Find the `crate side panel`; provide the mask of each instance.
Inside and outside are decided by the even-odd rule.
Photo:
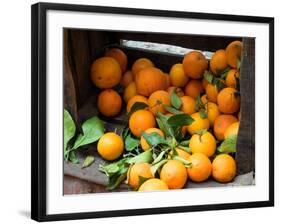
[[[236,157],[238,168],[238,174],[246,173],[254,170],[255,166],[255,38],[243,38],[243,57],[241,67],[240,83],[241,103],[240,116],[241,116],[239,132],[238,136],[237,149],[237,153]]]

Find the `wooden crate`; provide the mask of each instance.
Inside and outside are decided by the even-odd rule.
[[[90,79],[90,67],[92,62],[103,55],[105,50],[110,47],[116,46],[122,49],[128,55],[128,68],[130,68],[133,62],[140,57],[146,57],[151,59],[157,67],[168,73],[172,65],[182,61],[183,56],[169,53],[140,49],[136,49],[121,45],[122,40],[128,40],[152,42],[173,45],[198,50],[214,52],[219,49],[226,48],[227,45],[234,40],[242,40],[244,45],[243,52],[243,58],[241,66],[240,90],[241,94],[241,116],[239,134],[238,138],[236,158],[238,169],[238,175],[254,172],[255,166],[255,65],[255,38],[239,37],[205,36],[180,34],[125,32],[80,30],[70,29],[64,29],[64,108],[68,109],[79,127],[80,123],[94,114],[98,113],[95,104],[97,96],[100,90],[93,85]],[[100,185],[105,185],[107,180],[105,176],[98,171],[98,163],[104,162],[97,156],[97,161],[91,167],[81,170],[80,166],[64,162],[64,170],[65,174],[74,176],[94,183]],[[106,119],[106,127],[110,129],[115,128],[121,131],[125,120],[127,119],[125,109],[121,115],[113,119]],[[85,155],[82,153],[79,157],[81,163]],[[88,150],[95,151],[95,145],[92,145]]]

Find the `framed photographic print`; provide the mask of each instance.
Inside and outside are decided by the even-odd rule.
[[[39,3],[32,6],[32,219],[43,221],[167,213],[274,206],[274,18],[187,12],[46,3]]]

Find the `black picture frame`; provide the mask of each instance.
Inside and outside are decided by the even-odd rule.
[[[82,5],[65,4],[45,3],[37,3],[32,6],[31,26],[32,24],[31,37],[32,44],[31,53],[32,64],[31,68],[32,82],[32,97],[31,114],[32,138],[31,173],[32,177],[31,184],[31,218],[38,221],[70,220],[79,219],[107,217],[153,214],[214,210],[261,207],[274,206],[274,18],[268,17],[261,17],[219,14],[171,11],[141,9]],[[172,17],[183,18],[201,19],[223,21],[247,22],[262,23],[269,24],[269,122],[269,183],[269,200],[263,201],[206,205],[186,206],[142,209],[106,211],[98,212],[72,213],[66,214],[56,214],[50,215],[46,214],[46,127],[47,129],[46,111],[47,107],[46,102],[46,15],[47,10],[59,10],[81,12],[94,12],[133,15]]]

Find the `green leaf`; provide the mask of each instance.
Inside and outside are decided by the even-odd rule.
[[[172,91],[171,98],[171,104],[174,108],[179,109],[180,109],[181,105],[182,107],[182,102],[180,98],[176,93],[176,88]]]
[[[167,105],[164,105],[165,110],[166,110],[171,113],[174,114],[183,114],[183,112],[172,107]]]
[[[95,157],[92,155],[88,155],[84,161],[82,167],[83,168],[90,167],[88,166],[92,165],[93,161],[94,163]]]
[[[128,168],[127,167],[127,171],[125,167],[124,170],[120,171],[121,172],[115,175],[109,179],[109,182],[106,189],[109,190],[113,190],[117,187],[125,180],[127,176],[127,172]]]
[[[189,153],[193,153],[192,152],[191,148],[190,148],[187,146],[178,145],[177,147]]]
[[[76,149],[80,147],[81,146],[89,144],[94,142],[98,140],[104,133],[104,125],[102,121],[96,116],[93,117],[84,122],[82,126],[83,134],[79,134],[75,142],[73,149]]]
[[[232,135],[230,136],[223,141],[218,149],[217,149],[219,153],[232,153],[236,152],[237,139],[237,135]]]
[[[149,134],[144,132],[143,131],[142,135],[148,144],[152,147],[156,146],[160,144],[167,144],[167,143],[164,137],[160,135],[156,132],[153,132]]]
[[[129,116],[136,111],[139,110],[147,108],[149,106],[145,103],[141,102],[135,102],[131,108],[130,113],[129,111]]]
[[[186,140],[182,141],[178,144],[181,146],[187,146],[188,148],[190,141],[191,140]]]
[[[64,109],[64,151],[66,152],[68,142],[72,139],[75,134],[76,129],[75,124],[71,116],[68,111]]]
[[[160,129],[164,132],[166,137],[174,137],[174,133],[175,135],[173,128],[169,125],[168,121],[168,117],[167,117],[161,113],[159,112],[158,111],[156,118],[157,123]]]
[[[125,138],[125,148],[127,151],[131,151],[139,146],[140,142],[140,140],[134,137],[130,131],[129,133]]]
[[[203,109],[205,108],[200,96],[201,95],[197,96],[196,100],[196,104],[195,107],[196,111],[200,111],[198,110]]]
[[[217,88],[218,92],[224,88],[225,88],[225,85],[221,79],[217,78],[215,78],[213,82],[213,83]]]
[[[69,151],[69,155],[68,158],[71,163],[78,164],[79,162],[78,158],[75,151]]]
[[[131,158],[127,158],[126,163],[130,164],[137,163],[150,163],[152,160],[152,151],[150,150],[148,150],[144,152],[139,154],[139,155],[136,156]]]
[[[241,61],[238,57],[237,59],[237,70],[239,70],[241,66]]]
[[[206,109],[201,109],[199,112],[199,114],[202,119],[206,119],[208,116],[205,110]]]
[[[207,81],[208,83],[212,84],[213,82],[214,77],[212,73],[208,71],[205,71],[204,73],[204,77]]]
[[[166,152],[167,151],[161,151],[158,156],[154,159],[153,164],[152,162],[153,165],[161,161]]]
[[[228,67],[222,71],[219,75],[221,79],[225,79],[230,69],[230,67]]]
[[[191,167],[191,163],[184,159],[184,158],[177,156],[173,156],[173,159],[176,160],[180,161],[181,162],[186,166],[184,167]]]
[[[127,158],[124,158],[120,160],[109,164],[103,164],[105,165],[100,164],[99,169],[99,170],[103,172],[108,176],[110,177],[117,173],[120,169],[120,168],[124,167],[124,166],[126,162]]]
[[[178,115],[174,115],[168,118],[167,122],[170,126],[175,127],[180,127],[192,124],[192,123],[194,120],[190,115],[184,114],[176,114]]]
[[[158,169],[162,167],[165,163],[167,163],[168,160],[166,159],[162,160],[161,161],[157,163],[150,167],[152,168],[150,168],[152,175],[153,173],[153,177],[154,176]]]

